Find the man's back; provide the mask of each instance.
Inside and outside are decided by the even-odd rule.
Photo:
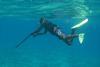
[[[42,24],[44,28],[50,32],[50,33],[54,34],[54,28],[58,26],[57,25],[52,23],[49,21],[45,20],[43,24]]]

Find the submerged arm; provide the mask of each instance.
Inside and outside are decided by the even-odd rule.
[[[47,32],[46,28],[44,31],[45,32],[40,32],[35,34],[34,36],[33,34],[34,37],[40,35],[46,34]]]
[[[41,26],[37,28],[33,33],[32,31],[32,35],[39,33],[43,28],[42,24]]]
[[[33,32],[32,33],[33,36],[42,35],[46,33],[47,33],[47,29],[44,28],[44,32],[41,32],[41,31],[43,28],[42,24],[40,27]]]

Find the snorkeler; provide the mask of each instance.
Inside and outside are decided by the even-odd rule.
[[[62,32],[60,28],[55,24],[54,24],[47,20],[43,17],[40,19],[40,25],[35,31],[30,34],[22,41],[15,47],[17,48],[18,47],[31,36],[35,36],[34,37],[45,34],[48,32],[49,32],[53,35],[57,37],[61,40],[63,41],[68,45],[72,45],[73,39],[79,37],[80,44],[81,42],[82,44],[84,37],[84,33],[78,34],[76,34],[76,29],[78,28],[87,22],[89,20],[86,19],[80,23],[76,25],[71,28],[71,34],[66,35],[66,34]],[[44,31],[41,30],[44,29]]]
[[[73,38],[78,37],[78,34],[75,34],[75,29],[72,29],[72,33],[69,35],[67,35],[61,31],[59,27],[57,25],[50,22],[43,17],[40,19],[40,27],[35,30],[32,34],[34,36],[42,35],[47,33],[48,32],[49,32],[53,35],[58,37],[58,38],[66,43],[66,44],[71,45],[73,40]],[[41,30],[44,29],[44,31]],[[42,31],[42,32],[41,33],[41,31]]]

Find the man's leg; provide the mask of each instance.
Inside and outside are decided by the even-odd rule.
[[[56,32],[59,38],[62,39],[66,38],[66,36],[59,28]]]
[[[73,41],[74,38],[78,37],[78,34],[76,34],[76,29],[72,29],[71,32],[71,34],[67,35],[65,39],[65,42],[69,45],[71,45]]]
[[[71,29],[71,35],[72,35],[76,33],[76,29]]]

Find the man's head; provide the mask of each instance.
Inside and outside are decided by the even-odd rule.
[[[45,20],[47,20],[43,17],[41,17],[40,22],[41,24],[45,23]]]

